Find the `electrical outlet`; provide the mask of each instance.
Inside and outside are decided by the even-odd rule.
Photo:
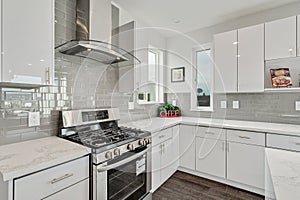
[[[30,127],[39,126],[40,124],[40,113],[38,112],[28,112],[28,127]]]
[[[295,104],[295,109],[296,111],[300,111],[300,101],[296,101]]]
[[[222,101],[220,102],[220,106],[222,109],[226,109],[227,107],[227,101]]]
[[[128,110],[134,110],[134,102],[128,102]]]
[[[234,109],[239,109],[239,101],[234,101],[232,102],[233,108]]]

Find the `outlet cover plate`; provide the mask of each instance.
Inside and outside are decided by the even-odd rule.
[[[239,109],[239,101],[233,101],[232,103],[233,109]]]
[[[296,111],[300,111],[300,101],[296,101],[295,104],[295,109]]]
[[[28,112],[28,127],[30,127],[39,126],[40,124],[40,112]]]
[[[227,101],[222,101],[220,102],[220,106],[222,109],[226,109],[227,107]]]

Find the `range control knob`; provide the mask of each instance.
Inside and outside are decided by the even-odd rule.
[[[120,154],[120,150],[121,149],[118,148],[114,149],[114,154],[115,156],[119,156]]]
[[[143,140],[139,140],[138,144],[142,146],[146,145],[146,142]]]
[[[134,150],[134,145],[132,144],[128,144],[127,149],[131,151]]]
[[[112,159],[112,155],[113,156],[111,151],[109,151],[105,153],[105,158],[108,159]]]
[[[151,142],[151,138],[150,137],[145,139],[146,143],[146,144],[150,144]]]

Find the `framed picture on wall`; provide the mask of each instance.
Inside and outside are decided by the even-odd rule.
[[[185,80],[185,67],[180,67],[178,68],[172,68],[171,71],[171,82],[184,82]]]

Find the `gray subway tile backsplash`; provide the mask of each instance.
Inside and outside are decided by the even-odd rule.
[[[173,99],[177,99],[178,105],[182,111],[182,115],[188,116],[199,117],[209,117],[225,119],[257,121],[279,123],[300,124],[300,112],[295,110],[295,101],[300,101],[300,94],[297,92],[282,92],[280,93],[259,93],[237,94],[225,94],[227,95],[215,94],[214,97],[214,112],[195,112],[190,110],[190,93],[171,94],[167,94],[167,100],[170,104]],[[232,101],[239,100],[240,102],[240,109],[232,109]],[[227,100],[227,109],[220,108],[220,101]]]

